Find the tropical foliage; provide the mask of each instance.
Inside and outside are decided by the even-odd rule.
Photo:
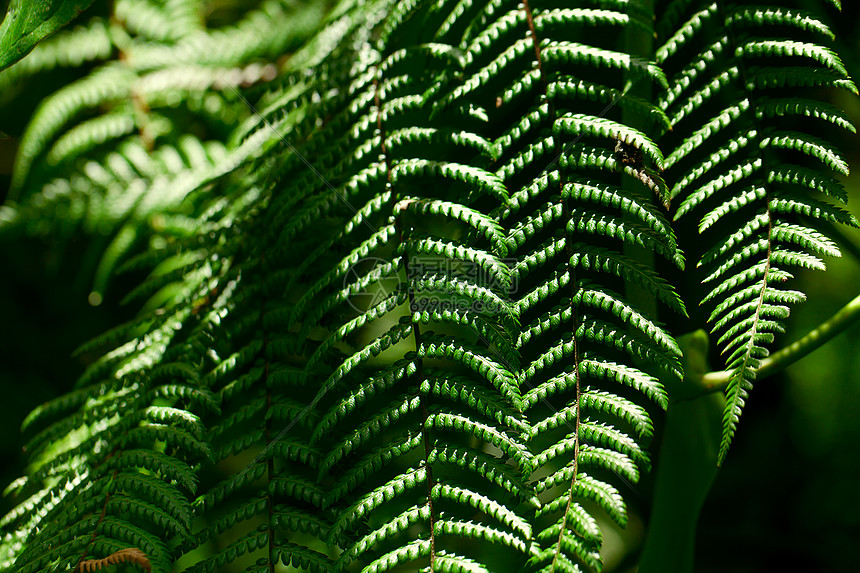
[[[655,420],[672,403],[705,393],[707,339],[681,334],[704,327],[711,331],[725,368],[721,440],[712,445],[722,464],[738,425],[744,402],[792,308],[805,298],[790,282],[796,269],[824,269],[823,256],[840,256],[833,224],[857,226],[838,178],[849,167],[829,138],[835,129],[855,130],[844,113],[821,97],[828,88],[858,93],[833,45],[826,17],[839,2],[751,4],[725,1],[379,0],[341,2],[325,16],[322,2],[264,0],[245,10],[240,21],[219,26],[216,3],[191,0],[119,0],[70,30],[59,32],[0,75],[1,100],[19,98],[27,79],[67,69],[78,78],[41,102],[20,141],[9,197],[0,214],[0,237],[46,234],[89,238],[100,257],[89,300],[98,305],[118,270],[146,271],[149,277],[125,298],[142,306],[140,315],[81,348],[99,354],[71,392],[34,410],[23,424],[30,466],[6,491],[19,505],[1,520],[0,567],[16,571],[93,570],[122,562],[159,571],[269,571],[285,566],[304,571],[600,571],[606,522],[626,525],[625,495],[651,465]]]

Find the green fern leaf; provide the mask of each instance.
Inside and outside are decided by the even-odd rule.
[[[0,77],[0,87],[64,67],[76,78],[44,101],[22,139],[12,199],[0,212],[2,235],[47,233],[54,221],[67,221],[67,231],[106,238],[97,251],[91,302],[103,299],[120,268],[149,275],[125,300],[145,305],[140,316],[82,348],[104,354],[87,366],[74,391],[35,410],[28,418],[28,475],[9,489],[20,502],[0,523],[11,533],[0,541],[0,567],[24,571],[67,568],[135,546],[160,570],[447,571],[600,571],[606,516],[619,527],[629,521],[624,496],[652,464],[646,449],[656,430],[650,413],[667,408],[685,374],[674,331],[691,300],[703,304],[730,375],[720,457],[724,459],[758,369],[803,293],[785,288],[795,269],[821,269],[839,250],[828,225],[859,223],[840,205],[847,193],[829,171],[847,174],[847,163],[824,129],[854,129],[845,114],[805,87],[857,90],[831,45],[833,33],[819,17],[793,8],[685,1],[587,0],[576,5],[498,0],[340,2],[305,46],[290,54],[321,22],[327,3],[263,0],[249,9],[190,1],[117,0],[108,24],[98,18],[47,41]],[[695,254],[701,286],[682,279],[685,245]],[[65,57],[59,52],[76,41],[89,45]]]

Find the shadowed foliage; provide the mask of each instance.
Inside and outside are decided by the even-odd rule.
[[[79,79],[42,101],[21,140],[8,202],[0,213],[0,233],[105,235],[90,301],[98,304],[118,268],[150,273],[127,298],[143,307],[138,317],[81,348],[99,354],[71,392],[34,410],[24,424],[30,466],[6,491],[19,505],[1,520],[0,567],[16,571],[85,570],[127,561],[162,571],[273,571],[278,563],[305,571],[599,571],[606,520],[626,525],[625,494],[649,468],[654,415],[667,408],[684,377],[678,333],[665,324],[710,328],[730,372],[719,457],[724,460],[758,367],[802,292],[789,288],[794,268],[824,268],[822,256],[840,256],[829,224],[858,224],[841,205],[846,194],[832,172],[847,174],[847,163],[827,138],[827,124],[855,131],[843,112],[821,100],[822,87],[857,91],[830,43],[834,37],[821,16],[786,3],[770,6],[725,1],[379,0],[341,2],[324,17],[322,3],[262,0],[231,25],[208,27],[201,1],[120,0],[111,13],[49,39],[0,76],[4,89],[23,78],[88,62]]]

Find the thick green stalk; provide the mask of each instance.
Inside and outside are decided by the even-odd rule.
[[[639,565],[639,573],[693,573],[696,531],[699,515],[718,471],[717,458],[721,434],[721,420],[726,398],[721,394],[706,394],[695,399],[670,403],[659,452],[652,509],[648,525],[648,531]],[[685,381],[677,385],[688,385],[690,377],[700,377],[707,371],[708,337],[706,331],[700,330],[678,338],[684,354]]]
[[[696,524],[703,504],[717,472],[717,454],[720,438],[721,416],[725,401],[723,393],[731,376],[731,371],[709,372],[707,367],[708,343],[707,334],[701,330],[678,338],[684,354],[685,378],[683,383],[669,389],[673,399],[668,412],[656,472],[656,483],[648,535],[640,562],[639,572],[688,573],[693,571]],[[763,361],[756,374],[759,379],[779,372],[824,344],[860,319],[860,295],[829,319],[797,341],[774,353]]]
[[[727,387],[731,371],[709,372],[707,367],[708,343],[707,334],[701,330],[678,338],[684,354],[685,378],[683,383],[669,389],[673,399],[668,412],[656,470],[656,482],[648,534],[640,561],[639,573],[689,573],[693,572],[696,524],[702,507],[717,472],[717,454],[720,438],[721,419],[725,398],[722,392]],[[757,377],[762,378],[779,372],[824,344],[860,319],[860,295],[829,319],[800,339],[765,359],[757,372]]]
[[[779,372],[801,359],[824,344],[856,322],[860,317],[860,294],[830,318],[801,338],[764,359],[756,372],[757,380]],[[723,391],[727,386],[731,375],[730,371],[706,372],[698,379],[692,379],[690,391],[692,396]]]

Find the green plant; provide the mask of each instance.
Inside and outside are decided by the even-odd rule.
[[[111,62],[44,103],[22,141],[13,190],[39,189],[5,211],[5,228],[39,233],[35,213],[122,223],[129,232],[106,251],[96,283],[102,286],[141,236],[150,242],[123,266],[152,270],[130,299],[148,301],[140,317],[84,347],[108,349],[82,376],[75,391],[35,410],[25,422],[31,466],[7,491],[22,501],[4,520],[3,564],[20,572],[94,567],[120,550],[139,549],[155,570],[269,570],[281,563],[302,570],[558,571],[599,570],[605,518],[625,526],[624,492],[648,468],[653,415],[668,407],[649,541],[641,555],[641,571],[691,569],[692,531],[718,462],[724,460],[753,380],[801,356],[858,316],[855,303],[799,343],[767,356],[793,305],[805,295],[784,287],[792,268],[824,268],[820,255],[838,256],[836,224],[858,224],[839,204],[847,195],[830,171],[847,174],[847,164],[827,138],[829,124],[854,132],[844,113],[820,98],[824,87],[857,91],[838,56],[825,45],[834,38],[819,14],[829,2],[765,7],[736,2],[592,0],[568,8],[555,1],[341,2],[318,33],[278,69],[277,78],[217,108],[216,121],[229,112],[243,120],[208,153],[164,160],[156,176],[103,185],[89,173],[124,162],[160,158],[156,145],[199,147],[202,137],[179,135],[189,116],[149,132],[154,118],[131,97],[141,71]],[[202,3],[130,1],[141,32],[165,30],[148,22],[194,22]],[[142,61],[173,67],[180,53],[205,67],[218,41],[184,53],[207,33],[188,28],[172,46],[144,46]],[[71,130],[67,101],[116,106]],[[97,211],[108,192],[122,199],[137,191],[142,203],[111,218]],[[183,107],[211,88],[216,72],[207,67],[203,86],[191,94],[177,78],[165,84]],[[726,371],[710,372],[706,324],[715,333]],[[56,36],[33,52],[45,54],[70,37]],[[62,211],[68,196],[82,206]],[[64,157],[53,172],[51,153]]]
[[[5,235],[51,235],[61,249],[80,232],[93,239],[88,257],[94,275],[91,302],[99,304],[118,263],[141,242],[154,237],[185,235],[193,231],[196,200],[188,195],[208,179],[214,179],[233,168],[225,145],[234,125],[251,115],[238,90],[249,90],[277,74],[277,59],[299,46],[314,31],[325,11],[325,2],[264,1],[254,8],[219,14],[218,6],[206,6],[198,2],[172,1],[161,7],[147,0],[121,0],[110,5],[110,14],[99,14],[38,46],[30,56],[0,75],[0,103],[13,115],[17,101],[28,98],[22,87],[46,82],[54,91],[38,106],[20,140],[9,193],[0,214]],[[217,25],[226,18],[230,24]]]

